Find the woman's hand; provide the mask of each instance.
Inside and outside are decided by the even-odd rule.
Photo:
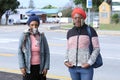
[[[23,76],[27,75],[26,74],[26,68],[22,68],[20,69],[21,71]]]
[[[70,62],[66,61],[64,64],[68,67],[73,67],[73,64]]]
[[[47,75],[47,69],[44,69],[42,73],[44,77],[45,76]]]
[[[87,68],[91,65],[87,63],[84,63],[84,65],[83,63],[81,67],[83,68]]]

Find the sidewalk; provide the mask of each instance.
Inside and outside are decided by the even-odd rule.
[[[64,29],[63,28],[61,29],[59,24],[41,24],[40,27],[42,30],[50,30],[63,32],[67,32],[69,29],[68,28]],[[96,29],[96,30],[99,36],[100,35],[107,35],[120,36],[120,31],[104,30],[102,30]],[[9,29],[14,28],[15,31],[17,28],[20,29],[28,28],[28,25],[3,25],[5,26],[0,25],[0,28],[2,28],[2,30],[11,30]],[[65,24],[60,24],[63,25],[67,25]]]
[[[99,35],[107,35],[116,36],[120,36],[120,31],[116,31],[108,30],[96,30]]]
[[[5,72],[1,72],[0,70],[0,80],[22,80],[22,76],[19,74],[11,73]],[[47,80],[60,80],[58,79],[53,79],[47,78]]]

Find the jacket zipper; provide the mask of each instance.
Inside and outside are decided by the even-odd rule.
[[[79,38],[81,31],[81,29],[77,29],[77,34],[78,32],[77,38],[77,42],[76,55],[76,66],[78,66],[78,51],[79,47],[78,49],[79,45]]]
[[[77,37],[77,44],[76,55],[76,67],[78,64],[78,50],[79,38],[79,34]]]

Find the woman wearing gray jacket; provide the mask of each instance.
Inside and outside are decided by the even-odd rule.
[[[35,15],[31,15],[27,23],[29,27],[30,27],[28,31],[23,33],[20,38],[18,51],[19,65],[20,69],[22,73],[23,77],[24,80],[45,80],[46,78],[47,71],[49,70],[50,58],[49,48],[48,43],[44,34],[39,32],[38,29],[40,23],[39,21],[39,17]]]

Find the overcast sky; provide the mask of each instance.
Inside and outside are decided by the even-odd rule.
[[[35,7],[40,8],[44,7],[45,6],[50,4],[50,5],[58,7],[58,8],[61,7],[65,6],[65,4],[66,4],[70,1],[68,0],[33,0],[34,4]],[[21,5],[19,6],[28,7],[29,3],[29,0],[17,0],[19,1]]]

